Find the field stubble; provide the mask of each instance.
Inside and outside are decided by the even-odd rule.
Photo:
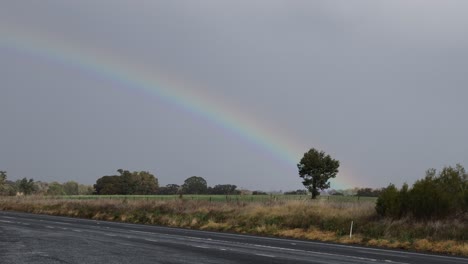
[[[301,200],[269,199],[250,202],[235,199],[230,202],[215,202],[205,199],[170,199],[164,200],[152,199],[54,199],[39,197],[0,197],[0,210],[7,210],[85,218],[101,220],[148,224],[216,231],[223,231],[263,235],[317,240],[342,243],[350,243],[374,246],[417,250],[468,256],[468,244],[466,240],[468,236],[467,214],[457,217],[443,220],[416,221],[410,217],[398,220],[379,217],[375,212],[375,200],[368,199],[356,200],[333,200],[321,199],[313,201],[306,199]],[[354,221],[353,236],[349,238],[350,222]]]

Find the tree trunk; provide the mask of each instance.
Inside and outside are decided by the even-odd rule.
[[[311,199],[316,199],[317,195],[315,191],[312,191],[312,195]]]
[[[312,187],[311,191],[310,189],[312,195],[311,199],[316,199],[316,197],[317,197],[319,193],[315,184],[313,182]]]

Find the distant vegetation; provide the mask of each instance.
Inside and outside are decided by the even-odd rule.
[[[48,183],[42,182],[36,182],[32,179],[24,178],[15,182],[10,182],[6,180],[6,171],[0,171],[0,195],[26,195],[37,194],[54,196],[71,195],[86,195],[90,194],[101,195],[215,195],[238,195],[243,194],[266,195],[266,192],[259,190],[251,192],[247,190],[238,190],[236,185],[232,184],[219,184],[212,187],[208,186],[207,182],[203,177],[197,176],[192,176],[186,179],[182,185],[174,184],[169,184],[165,186],[159,186],[159,181],[152,173],[145,171],[131,171],[119,169],[117,175],[108,175],[100,177],[93,186],[88,186],[79,184],[73,181],[63,183],[55,182]],[[335,178],[338,172],[339,162],[323,152],[312,148],[305,154],[298,165],[299,175],[303,180],[304,185],[313,199],[320,195],[320,192],[330,187],[329,178]],[[307,190],[286,191],[284,195],[308,195]]]
[[[80,184],[73,181],[69,181],[62,184],[57,182],[53,182],[49,183],[40,181],[34,181],[34,179],[23,178],[14,182],[7,179],[7,172],[3,171],[0,171],[0,195],[6,196],[27,195],[54,195],[52,196],[61,195],[87,195],[91,194],[95,191],[92,186]]]
[[[438,219],[448,217],[455,217],[468,213],[468,176],[462,166],[458,164],[454,167],[444,167],[441,172],[437,174],[435,169],[428,170],[424,179],[419,180],[410,188],[405,183],[399,191],[392,183],[383,190],[377,201],[376,210],[379,215],[397,219],[410,216],[419,219]]]
[[[382,188],[378,189],[366,188],[359,188],[356,193],[356,196],[367,197],[379,197],[381,194],[383,190]]]
[[[284,193],[284,195],[308,195],[307,191],[305,190],[299,190],[301,189],[294,191],[289,191]]]
[[[136,172],[131,172],[127,170],[120,169],[117,171],[119,175],[104,176],[98,179],[95,185],[94,184],[95,193],[99,195],[111,195],[115,194],[122,195],[140,195],[155,194],[159,186],[157,178],[152,174],[148,172],[144,171]]]
[[[6,171],[0,171],[0,194],[14,196],[0,198],[0,210],[13,210],[138,223],[154,224],[215,230],[315,239],[347,243],[358,243],[368,245],[423,250],[468,255],[468,202],[468,176],[463,166],[445,167],[439,173],[434,169],[428,170],[424,178],[417,181],[411,186],[404,184],[400,189],[392,184],[385,188],[358,188],[346,190],[322,190],[337,171],[339,163],[323,153],[312,149],[306,153],[298,166],[299,173],[309,191],[315,191],[315,200],[305,196],[313,194],[304,190],[270,193],[259,190],[254,191],[240,190],[234,184],[221,184],[210,186],[204,178],[199,176],[188,177],[181,185],[171,184],[160,187],[157,178],[149,172],[118,170],[118,174],[100,177],[94,186],[83,185],[72,181],[61,183],[55,182],[47,183],[25,178],[13,182],[8,180]],[[355,224],[353,237],[349,239],[349,227],[351,220]],[[317,197],[320,190],[325,195]]]
[[[156,194],[163,195],[174,195],[179,193],[179,191],[181,188],[179,185],[175,184],[169,184],[164,187],[159,187]]]
[[[120,169],[118,171],[120,175],[105,176],[98,179],[94,186],[95,190],[95,194],[102,195],[173,195],[177,194],[182,195],[186,194],[189,195],[204,195],[208,194],[219,195],[235,195],[240,193],[236,185],[226,184],[215,185],[214,187],[209,187],[206,180],[203,177],[195,176],[188,177],[181,186],[176,184],[169,184],[164,187],[159,187],[157,178],[149,172],[142,171],[138,172],[132,172]]]
[[[100,177],[93,186],[80,184],[74,181],[69,181],[64,183],[54,182],[48,183],[26,178],[13,182],[7,180],[7,172],[0,170],[0,195],[14,196],[15,195],[32,195],[30,194],[55,196],[68,195],[88,195],[92,194],[97,195],[191,195],[195,194],[206,195],[240,195],[242,192],[238,190],[236,185],[230,184],[218,184],[212,187],[207,184],[206,180],[202,177],[196,176],[192,176],[186,179],[182,185],[174,184],[170,184],[160,187],[157,178],[149,172],[143,171],[137,171],[131,172],[127,170],[119,169],[117,175],[111,175]]]

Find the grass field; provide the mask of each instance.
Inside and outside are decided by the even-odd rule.
[[[466,243],[468,235],[468,214],[442,220],[417,221],[411,218],[394,220],[377,216],[375,209],[375,198],[365,198],[334,196],[313,200],[305,196],[265,195],[261,196],[227,196],[201,195],[195,196],[185,195],[182,200],[177,196],[44,196],[0,197],[0,210],[6,210],[55,215],[144,224],[149,224],[196,229],[287,237],[395,248],[418,250],[463,255],[468,256],[468,243]],[[352,239],[349,235],[351,221],[354,222]]]

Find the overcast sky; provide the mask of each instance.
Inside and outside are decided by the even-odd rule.
[[[426,169],[459,163],[468,167],[468,30],[467,1],[372,1],[251,1],[1,1],[0,7],[0,170],[6,170],[11,180],[27,177],[43,181],[75,181],[92,185],[100,176],[114,174],[117,169],[144,170],[154,173],[162,186],[171,183],[182,184],[187,177],[195,175],[204,177],[210,185],[229,183],[248,189],[287,190],[302,188],[296,165],[303,153],[313,146],[319,148],[341,161],[341,171],[332,187],[385,186],[391,182],[399,185],[422,178]],[[154,74],[156,80],[167,74],[184,85],[160,82],[166,90],[177,89],[179,93],[200,95],[207,111],[220,112],[220,119],[215,120],[208,114],[191,107],[190,96],[182,104],[138,85],[138,80],[125,82],[98,68],[114,64],[108,59],[115,59],[119,65],[130,65]],[[94,57],[102,64],[88,67],[76,59],[82,56]],[[281,156],[281,146],[296,155],[298,161]],[[223,117],[229,114],[240,118],[234,123],[223,124]],[[255,138],[246,137],[252,126],[262,128]],[[78,53],[67,57],[65,53],[70,46]],[[282,141],[266,140],[263,144],[254,144],[256,140],[264,138]],[[232,127],[243,127],[245,131],[237,131]],[[268,148],[268,142],[279,146]]]

